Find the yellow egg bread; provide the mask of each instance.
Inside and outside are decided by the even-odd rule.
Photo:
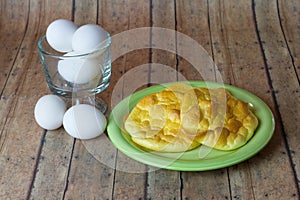
[[[193,87],[182,83],[178,83],[169,86],[162,91],[148,95],[139,101],[129,114],[124,123],[124,129],[131,137],[135,143],[150,150],[164,152],[183,152],[204,145],[221,150],[232,150],[242,146],[253,136],[254,132],[258,125],[258,120],[249,107],[248,103],[239,100],[235,97],[227,90],[223,88],[201,88]]]

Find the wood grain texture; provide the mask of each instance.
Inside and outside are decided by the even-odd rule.
[[[100,160],[97,160],[97,157],[86,149],[86,148],[79,140],[75,144],[72,159],[70,165],[70,170],[66,184],[66,188],[64,196],[64,199],[111,199],[112,193],[113,184],[114,170],[112,169]],[[114,156],[110,159],[114,160]]]
[[[177,66],[176,55],[175,21],[175,5],[173,0],[169,0],[165,1],[152,1],[152,26],[158,28],[151,31],[151,63],[150,81],[154,84],[177,81],[177,74],[176,70]],[[149,167],[150,172],[148,174],[146,192],[146,199],[180,199],[181,191],[180,172]]]
[[[71,160],[72,150],[73,140],[70,136],[66,134],[63,128],[61,128],[57,131],[48,131],[46,135],[42,141],[42,151],[39,157],[39,163],[30,195],[30,199],[45,198],[55,199],[59,199],[63,198],[64,194],[64,189],[67,183],[70,158]]]
[[[177,25],[177,48],[178,56],[177,54],[178,64],[178,73],[182,74],[184,78],[183,80],[194,80],[213,81],[217,81],[217,75],[215,69],[215,64],[213,60],[213,54],[211,44],[211,40],[210,31],[208,2],[204,0],[200,1],[176,1]]]
[[[85,141],[75,140],[71,147],[73,151],[69,161],[69,170],[67,176],[66,184],[63,198],[70,199],[95,199],[99,198],[104,199],[111,199],[114,175],[114,170],[104,162],[103,163],[102,157],[98,157],[95,148],[100,144],[96,141],[84,142]],[[90,1],[75,1],[72,10],[75,23],[79,25],[89,24],[96,24],[98,21],[98,2],[92,0]],[[114,162],[116,149],[108,147],[106,155]],[[103,135],[98,138],[100,142],[108,136]],[[108,99],[104,97],[103,100],[108,103]],[[105,142],[100,145],[106,145]]]
[[[289,164],[291,167],[295,176],[300,173],[300,160],[294,153],[300,151],[300,144],[299,146],[300,136],[296,133],[300,128],[300,124],[296,122],[300,121],[300,107],[299,103],[300,101],[299,88],[299,78],[293,60],[294,60],[288,45],[287,39],[285,36],[285,30],[282,29],[283,26],[279,23],[279,13],[273,12],[279,9],[276,1],[265,1],[257,4],[255,8],[256,8],[258,23],[257,22],[258,28],[261,32],[260,37],[263,42],[262,45],[264,52],[274,96],[278,114],[279,114],[278,118],[282,126],[282,137],[286,137],[285,145],[288,149],[287,153],[292,159]],[[295,194],[299,195],[296,191],[295,187],[299,186],[299,181],[296,177],[292,186],[287,183],[281,183],[288,185],[286,186],[294,189],[286,194],[296,198]],[[299,5],[295,4],[293,9],[300,9]],[[260,15],[263,11],[264,16]],[[285,73],[281,73],[283,69]],[[288,98],[292,96],[294,98]]]
[[[300,2],[296,0],[293,0],[286,2],[282,0],[278,0],[280,1],[276,1],[277,5],[278,15],[278,17],[280,21],[282,30],[285,38],[285,42],[286,42],[291,55],[294,68],[295,69],[297,74],[298,80],[299,82],[300,70],[300,60],[299,56],[300,36],[300,28],[299,24],[300,12],[299,13]]]
[[[73,142],[73,138],[66,136],[65,132],[62,128],[57,131],[45,131],[40,146],[40,151],[38,155],[38,165],[36,166],[35,173],[30,190],[30,194],[27,196],[31,199],[42,198],[62,198],[64,194],[64,190],[67,179],[69,164],[69,160],[71,155]],[[59,18],[72,19],[72,6],[70,6],[71,1],[65,0],[67,1],[31,1],[30,4],[32,6],[31,11],[35,15],[31,17],[38,21],[29,20],[37,24],[35,28],[31,27],[31,30],[36,30],[35,36],[40,37],[45,34],[47,26],[54,20]],[[38,75],[39,81],[35,80],[35,84],[30,83],[33,88],[32,91],[35,91],[37,96],[40,97],[45,94],[49,94],[50,92],[46,87],[45,77],[42,71],[42,63],[38,60],[37,47],[37,39],[36,37],[33,48],[37,59],[33,67],[40,69]],[[36,84],[41,80],[44,82],[42,90],[35,90]],[[32,114],[30,119],[35,123]],[[32,106],[32,113],[34,108]],[[31,105],[34,106],[35,102]]]
[[[119,99],[112,97],[114,101],[120,101],[131,94],[137,89],[144,86],[148,83],[149,66],[148,65],[150,53],[148,49],[141,50],[133,48],[136,42],[134,41],[139,36],[135,36],[134,30],[146,26],[150,26],[150,5],[148,1],[143,1],[131,0],[118,5],[123,7],[123,12],[116,16],[123,21],[124,27],[124,32],[121,32],[115,35],[116,40],[129,30],[132,31],[132,35],[124,41],[123,45],[130,49],[134,49],[134,51],[129,52],[121,56],[119,59],[123,61],[114,66],[123,70],[121,76],[116,77],[118,81],[122,81],[122,90],[119,95]],[[115,199],[145,199],[146,171],[146,165],[129,158],[118,150],[115,169],[115,173],[113,197]],[[140,19],[135,16],[142,12],[144,17]],[[113,92],[118,91],[118,86],[114,86]],[[143,70],[134,70],[141,68]],[[112,14],[115,10],[111,10]],[[146,34],[150,34],[147,30]],[[121,47],[121,43],[117,46]],[[141,43],[138,40],[137,43]]]
[[[260,29],[256,31],[256,25],[253,20],[253,15],[251,2],[246,3],[242,3],[238,1],[231,2],[219,1],[212,1],[210,5],[211,13],[211,24],[212,40],[214,45],[215,59],[222,72],[225,83],[230,83],[252,92],[264,100],[272,109],[275,114],[274,101],[273,97],[269,91],[271,87],[267,81],[268,76],[264,68],[264,58],[261,51],[258,38],[256,32],[260,33]],[[290,163],[282,136],[278,130],[277,130],[269,145],[259,154],[249,161],[250,168],[239,167],[239,173],[235,170],[229,170],[230,181],[236,183],[240,178],[242,172],[244,177],[251,173],[251,179],[246,179],[239,184],[243,187],[233,187],[232,196],[240,196],[248,194],[247,198],[278,198],[281,194],[283,198],[293,197],[296,191],[295,185],[289,185],[286,181],[286,175],[293,179],[293,173],[291,167],[286,168]],[[251,185],[253,194],[245,192],[243,189],[248,190],[247,186]],[[287,173],[282,176],[278,176],[283,169]],[[283,193],[275,193],[279,190],[287,192]],[[266,169],[265,165],[274,166]],[[221,12],[225,10],[229,10],[232,12]],[[256,20],[265,19],[265,15],[263,18],[258,18]],[[279,174],[275,178],[272,174]],[[262,80],[257,83],[257,79]],[[255,79],[250,77],[256,77]],[[242,189],[242,191],[237,190]]]
[[[182,178],[184,184],[183,185],[183,196],[182,194],[183,199],[229,199],[231,198],[230,193],[230,189],[227,177],[227,170],[225,169],[222,169],[218,170],[203,172],[189,172],[183,173]]]
[[[74,22],[79,26],[86,24],[96,24],[98,21],[98,1],[96,0],[89,0],[83,1],[79,0],[75,0],[73,5],[72,10],[74,14]]]
[[[44,131],[37,126],[33,118],[33,111],[36,100],[45,88],[45,84],[40,84],[43,79],[42,71],[35,67],[39,64],[38,55],[36,50],[37,34],[37,30],[39,30],[39,24],[37,20],[32,20],[37,18],[39,6],[38,2],[29,4],[29,1],[22,2],[12,1],[5,5],[10,7],[6,7],[2,3],[0,8],[4,8],[7,12],[11,12],[11,16],[7,15],[6,17],[1,18],[1,31],[11,32],[3,26],[15,26],[20,20],[20,26],[21,30],[14,29],[16,38],[13,38],[6,34],[3,34],[3,40],[7,40],[9,45],[19,43],[19,47],[13,47],[17,52],[16,56],[7,80],[4,88],[1,94],[0,111],[2,121],[0,130],[1,138],[0,162],[1,176],[0,198],[25,199],[29,194],[35,174],[36,163],[38,159],[40,146]],[[1,57],[9,54],[13,55],[13,52],[8,45],[7,50],[1,52]],[[14,24],[9,24],[10,18]],[[4,63],[4,69],[9,66]],[[14,9],[20,10],[15,13]],[[30,12],[32,10],[35,12]]]
[[[181,37],[177,37],[177,44],[178,51],[189,52],[202,59],[194,61],[194,63],[189,63],[183,58],[179,57],[178,67],[178,71],[182,73],[187,80],[193,80],[216,81],[215,66],[213,62],[213,57],[210,31],[209,24],[209,13],[207,1],[181,1],[177,1],[177,28],[180,33],[186,34],[196,41],[191,44],[186,45],[186,42],[180,41]],[[230,199],[230,189],[228,180],[227,169],[223,169],[219,170],[204,172],[182,172],[182,199]],[[197,47],[199,44],[207,52],[200,51]],[[192,48],[194,44],[196,48]]]
[[[24,37],[26,30],[29,8],[29,1],[17,2],[9,1],[7,2],[2,2],[0,7],[1,11],[0,30],[1,37],[0,38],[1,45],[0,50],[1,57],[0,58],[1,65],[0,78],[0,90],[2,94],[5,85],[7,80],[10,75],[12,68]],[[8,19],[12,22],[7,23]],[[15,12],[14,9],[18,10],[18,12]]]
[[[284,199],[300,199],[300,181],[299,111],[300,93],[299,89],[300,65],[299,53],[300,49],[300,2],[296,0],[254,0],[250,1],[228,0],[169,0],[165,1],[151,0],[44,0],[0,0],[0,174],[0,199]],[[233,85],[246,89],[261,98],[270,108],[274,114],[276,125],[274,134],[268,145],[254,157],[244,162],[227,168],[204,172],[185,172],[165,170],[145,165],[127,157],[116,149],[105,133],[96,140],[82,141],[73,139],[61,128],[54,131],[46,131],[39,127],[34,120],[33,114],[34,106],[40,96],[51,93],[47,88],[36,45],[38,40],[45,32],[48,25],[54,20],[59,18],[73,20],[79,25],[90,23],[97,23],[107,30],[113,38],[113,53],[115,59],[112,64],[112,75],[110,87],[99,95],[108,103],[107,117],[116,104],[133,92],[158,83],[180,80],[210,80]],[[208,55],[202,56],[196,46],[201,46]],[[133,31],[125,38],[120,37],[129,30]],[[204,57],[210,55],[213,63]],[[120,53],[129,49],[134,51]]]
[[[151,31],[151,71],[150,75],[151,79],[151,83],[155,84],[169,82],[177,80],[176,65],[176,51],[175,26],[175,10],[174,1],[170,0],[165,1],[153,1],[151,6],[152,8],[152,26],[158,28]]]

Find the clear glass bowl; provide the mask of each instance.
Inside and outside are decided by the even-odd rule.
[[[48,43],[45,35],[40,38],[38,42],[38,49],[48,87],[52,93],[68,99],[68,100],[72,100],[73,104],[82,103],[88,103],[94,105],[104,113],[106,111],[107,107],[106,103],[101,99],[95,95],[103,91],[109,86],[111,74],[111,38],[108,32],[107,34],[107,39],[99,45],[96,49],[91,52],[85,53],[69,52],[71,53],[61,53],[54,50]]]

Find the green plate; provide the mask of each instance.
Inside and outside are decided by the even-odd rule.
[[[255,132],[254,136],[243,146],[235,150],[229,151],[222,151],[203,146],[203,145],[193,150],[181,153],[171,153],[155,152],[147,150],[135,144],[131,139],[129,135],[122,131],[123,123],[124,118],[137,103],[140,100],[145,96],[162,90],[170,83],[162,85],[158,85],[147,88],[137,92],[129,96],[120,102],[111,112],[107,129],[109,137],[113,144],[126,155],[131,158],[148,165],[172,170],[191,171],[203,171],[216,169],[230,166],[241,162],[253,156],[257,153],[268,143],[272,136],[274,131],[275,125],[273,114],[265,103],[256,96],[242,89],[232,86],[209,82],[190,81],[189,84],[196,87],[204,87],[213,88],[222,87],[227,89],[237,98],[253,105],[253,110],[259,121],[259,125]]]

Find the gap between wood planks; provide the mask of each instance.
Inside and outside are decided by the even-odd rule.
[[[207,13],[208,25],[210,40],[211,56],[213,61],[215,62],[215,58],[213,44],[211,28],[210,14],[209,1],[210,0],[207,0]],[[229,198],[232,199],[232,191],[230,177],[229,169],[227,166],[226,170],[228,183],[229,191]],[[217,80],[216,70],[214,67],[215,80]],[[183,185],[182,183],[184,182],[180,183]],[[181,199],[183,199],[182,196]],[[182,189],[181,192],[182,194]]]
[[[65,199],[65,196],[68,189],[69,180],[69,176],[71,171],[72,162],[74,151],[76,140],[74,137],[73,141],[71,153],[70,158],[68,165],[68,169],[66,178],[65,187],[63,193],[62,199]]]
[[[25,199],[30,199],[30,197],[32,190],[33,189],[36,176],[37,170],[38,170],[38,166],[41,156],[42,150],[44,146],[45,138],[47,130],[45,130],[44,128],[43,133],[40,140],[40,146],[38,150],[37,156],[34,169],[33,175],[30,185],[29,190],[27,194],[27,198]]]
[[[27,10],[26,21],[24,29],[24,33],[20,41],[20,45],[18,46],[17,51],[14,58],[10,69],[8,73],[7,78],[4,83],[2,91],[0,93],[0,98],[2,98],[3,93],[5,88],[6,88],[9,78],[10,77],[13,70],[13,66],[15,65],[18,55],[19,55],[22,48],[22,44],[24,43],[25,38],[28,31],[29,22],[30,18],[31,6],[31,1],[29,0],[27,6]],[[41,154],[43,147],[45,136],[47,131],[45,130],[44,129],[40,139],[40,145],[37,153],[33,170],[33,176],[30,183],[28,190],[26,199],[29,199],[34,183],[38,166],[38,162],[39,164]],[[7,122],[7,117],[4,123],[3,128],[0,132],[0,139],[3,134],[3,131],[5,126]],[[15,108],[15,104],[14,103],[10,106],[8,114],[9,113]],[[27,70],[25,72],[24,78],[20,81],[23,82],[24,82],[26,76]],[[20,86],[21,84],[19,84],[15,91],[18,91]],[[2,146],[0,146],[0,151],[1,153]],[[15,102],[19,101],[17,99],[13,101]]]
[[[20,52],[22,44],[25,38],[27,30],[28,30],[29,21],[30,5],[30,0],[27,6],[28,8],[28,9],[26,22],[24,30],[24,33],[21,40],[20,39],[20,44],[17,49],[17,51],[14,58],[10,69],[6,77],[7,77],[4,84],[3,85],[2,91],[0,93],[0,98],[2,97],[4,90],[6,87],[8,81],[13,69],[13,67],[15,64],[17,58]]]
[[[275,106],[275,111],[279,121],[279,127],[281,131],[284,142],[285,147],[287,151],[288,156],[291,168],[293,172],[294,177],[294,181],[297,188],[297,193],[299,197],[300,195],[300,190],[298,181],[297,177],[297,173],[293,161],[290,148],[289,149],[289,144],[287,139],[287,135],[284,126],[281,114],[279,110],[279,104],[276,97],[274,88],[271,80],[271,76],[268,67],[267,59],[265,53],[261,37],[259,33],[257,19],[255,8],[255,0],[252,0],[252,8],[255,27],[255,29],[263,58],[263,60],[265,67],[265,71],[268,78],[268,83],[271,90],[272,99],[273,99]],[[292,55],[288,44],[286,38],[281,21],[280,12],[278,4],[278,0],[276,0],[277,12],[279,20],[280,28],[284,38],[285,45],[286,45],[288,49],[289,55],[291,57],[296,76],[297,76],[298,82],[300,82],[298,76],[296,72],[294,60]]]
[[[263,45],[258,30],[255,9],[255,2],[256,1],[252,0],[252,8],[255,25],[255,28],[259,43],[262,53],[264,61],[265,69],[266,73],[268,77],[269,85],[271,89],[272,93],[272,97],[275,103],[276,107],[276,114],[279,118],[280,124],[280,129],[282,129],[282,132],[284,140],[285,146],[286,147],[293,171],[295,179],[295,182],[297,186],[298,190],[298,194],[300,197],[299,186],[296,176],[296,172],[295,169],[293,165],[291,153],[289,148],[288,147],[288,142],[286,138],[286,134],[284,131],[284,126],[282,122],[282,118],[279,111],[278,106],[278,104],[272,83],[270,78],[270,74],[267,65],[266,57],[264,51]],[[65,190],[63,196],[66,192],[68,187],[68,183],[69,173],[71,168],[72,156],[74,149],[75,143],[75,139],[72,146],[71,156],[69,161],[69,165],[68,176],[67,175]],[[182,200],[183,181],[182,172],[180,172],[180,194]],[[176,0],[174,0],[175,16],[175,31],[177,31],[177,19]],[[152,0],[150,0],[150,22],[151,28],[153,25],[153,20],[151,4],[152,6]],[[42,143],[41,146],[39,150],[35,168],[36,171],[40,157],[40,154],[43,147]],[[145,188],[145,195],[144,195],[146,198],[147,190],[147,181],[148,173],[146,173]],[[152,49],[150,49],[150,53],[149,60],[150,64],[152,61]],[[178,55],[176,54],[176,70],[178,70]],[[176,48],[176,52],[177,52],[177,36],[175,33]],[[295,69],[295,67],[293,58],[289,49],[290,56],[293,61],[293,65]],[[278,14],[280,18],[279,8],[277,5],[278,13]],[[281,24],[281,28],[283,35],[285,35],[283,30]],[[212,49],[212,56],[214,60],[213,48]],[[73,9],[74,8],[75,0],[73,0]],[[288,47],[289,47],[287,43],[286,38],[285,37],[285,42]],[[31,184],[30,191],[32,190],[33,184]],[[209,8],[208,11],[208,20],[210,19],[209,16]],[[72,13],[72,19],[74,19],[74,13]],[[229,179],[229,173],[227,168],[227,174]],[[112,198],[114,191],[114,186],[112,192]],[[150,45],[151,43],[151,33],[150,35]],[[207,4],[209,5],[209,0],[207,0]],[[46,133],[46,131],[43,135],[44,138]],[[230,186],[230,180],[227,181],[229,181],[229,188]],[[34,176],[32,183],[34,182]],[[176,73],[178,80],[178,72],[177,75]],[[113,173],[115,174],[116,169]],[[277,1],[276,0],[278,6],[278,0]],[[97,16],[98,14],[98,9],[97,11]],[[212,43],[211,41],[211,45],[212,47]],[[299,82],[299,78],[298,76],[298,80]],[[231,188],[229,191],[231,192]],[[34,175],[35,177],[35,172]]]
[[[298,83],[300,83],[300,79],[296,69],[295,63],[291,50],[287,41],[287,38],[283,28],[282,22],[282,18],[280,14],[280,11],[279,4],[278,0],[276,0],[277,12],[279,21],[280,29],[281,29],[285,44],[286,44],[288,52],[292,62],[293,68],[295,72],[296,78],[297,76]]]

